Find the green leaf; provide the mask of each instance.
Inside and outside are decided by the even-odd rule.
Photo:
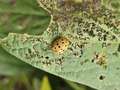
[[[47,13],[48,12],[46,12],[42,9],[40,7],[35,0],[15,0],[13,3],[13,0],[0,0],[0,37],[4,37],[8,35],[8,33],[12,32],[17,33],[26,33],[34,35],[38,34],[36,35],[42,34],[47,27],[49,23],[50,18]]]
[[[2,39],[1,44],[3,48],[11,54],[35,67],[66,79],[73,81],[90,86],[96,89],[105,90],[119,90],[120,86],[120,32],[120,27],[119,20],[114,14],[111,10],[107,9],[103,6],[100,7],[97,11],[92,13],[87,11],[81,11],[80,6],[76,8],[73,3],[72,7],[76,10],[72,10],[68,11],[64,10],[64,11],[60,8],[59,7],[54,10],[49,9],[51,13],[52,12],[50,25],[47,29],[42,35],[38,36],[23,34],[10,33],[6,38]],[[52,45],[52,42],[61,36],[67,38],[70,42],[67,49],[61,54],[57,54],[51,49]],[[51,2],[47,3],[46,6],[52,5],[60,2],[56,2],[56,0],[50,0]],[[47,7],[44,6],[42,2],[43,0],[39,0],[40,5],[46,10]],[[48,0],[44,0],[45,2],[50,1]],[[54,48],[59,48],[59,45]],[[61,46],[61,42],[57,42],[60,43]],[[62,44],[63,45],[62,50],[64,46],[64,45]]]
[[[8,53],[0,47],[0,74],[5,75],[14,75],[24,72],[29,72],[33,70],[35,68],[33,68],[29,65],[25,63],[13,56]]]

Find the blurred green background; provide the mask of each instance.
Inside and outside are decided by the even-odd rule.
[[[47,73],[31,66],[25,63],[13,56],[8,53],[0,47],[0,90],[95,90],[91,88],[83,85],[82,85],[69,81],[63,79]],[[47,27],[49,23],[50,19],[50,17],[47,12],[45,12],[42,8],[41,9],[36,1],[37,0],[0,0],[0,38],[3,38],[7,36],[9,32],[20,33],[27,33],[33,35],[38,35],[42,34]],[[120,1],[118,0],[103,0],[103,4],[109,8],[112,8],[116,13],[120,12]]]

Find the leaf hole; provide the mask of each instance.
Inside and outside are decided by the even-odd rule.
[[[106,77],[102,75],[99,77],[100,80],[104,80],[105,78]]]
[[[49,59],[49,57],[47,56],[44,58]]]

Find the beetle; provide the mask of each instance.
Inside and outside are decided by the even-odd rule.
[[[61,54],[66,50],[67,50],[67,49],[69,45],[70,44],[69,39],[68,39],[65,37],[57,37],[52,43],[51,48],[54,53]]]

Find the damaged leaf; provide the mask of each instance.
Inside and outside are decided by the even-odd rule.
[[[1,44],[4,49],[13,55],[26,62],[33,66],[46,71],[53,74],[69,80],[70,80],[90,86],[96,89],[105,90],[119,90],[120,86],[120,54],[119,50],[120,42],[120,25],[119,21],[112,11],[108,9],[101,5],[94,13],[94,9],[90,8],[90,11],[92,9],[92,13],[87,10],[82,9],[81,3],[73,3],[67,1],[69,0],[38,0],[39,3],[41,7],[48,11],[51,16],[51,21],[48,28],[47,29],[42,35],[38,36],[34,36],[26,34],[22,34],[10,33],[7,38],[2,39],[2,40]],[[65,51],[61,54],[55,54],[51,47],[51,45],[56,38],[61,36],[66,38],[69,40],[69,44]],[[65,45],[61,44],[59,45],[63,46]],[[60,5],[63,4],[62,6]],[[72,8],[67,8],[70,7]]]

